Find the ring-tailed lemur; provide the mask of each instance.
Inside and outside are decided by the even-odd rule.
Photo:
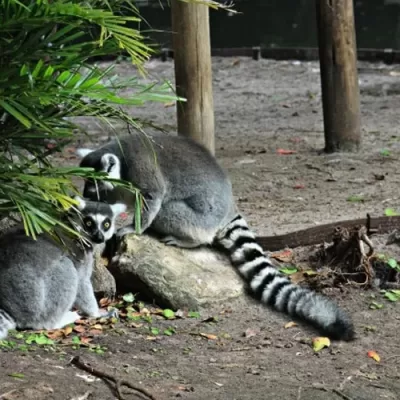
[[[243,217],[238,214],[233,198],[231,182],[210,152],[200,145],[187,137],[153,133],[149,135],[152,142],[152,150],[144,138],[135,133],[112,141],[95,150],[79,149],[76,153],[82,157],[80,167],[92,167],[97,171],[107,172],[111,177],[128,181],[141,190],[147,204],[142,211],[142,233],[149,228],[162,236],[161,241],[168,245],[192,248],[205,244],[209,244],[222,247],[229,255],[232,263],[249,287],[250,291],[259,301],[291,316],[308,322],[333,339],[350,340],[355,336],[352,321],[332,300],[291,283],[290,279],[280,273],[266,256],[252,233]],[[134,198],[127,195],[125,189],[115,188],[108,182],[95,182],[90,180],[85,182],[84,197],[110,202],[121,201],[128,206],[134,206]],[[135,231],[134,223],[123,228],[116,235],[121,236]]]
[[[115,234],[115,218],[127,208],[124,204],[108,205],[104,203],[86,201],[77,197],[78,206],[70,212],[71,219],[83,236],[84,240],[70,237],[62,232],[57,233],[65,244],[61,245],[47,234],[42,234],[37,237],[36,241],[26,235],[24,229],[20,226],[12,228],[1,236],[0,241],[0,339],[5,339],[10,329],[59,329],[79,319],[81,315],[70,310],[75,307],[83,314],[94,318],[116,314],[101,312],[97,304],[91,281],[92,270],[94,261],[93,254],[93,246],[104,243]]]

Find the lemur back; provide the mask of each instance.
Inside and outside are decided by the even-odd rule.
[[[166,244],[189,248],[210,244],[223,250],[228,254],[233,265],[248,286],[250,293],[262,303],[274,309],[311,324],[333,339],[351,340],[354,336],[354,329],[350,318],[332,300],[291,283],[290,279],[280,273],[273,265],[257,242],[244,219],[236,210],[230,181],[214,157],[204,148],[190,139],[180,136],[170,136],[158,133],[151,136],[156,157],[138,134],[131,135],[105,145],[96,150],[81,149],[77,152],[83,158],[80,165],[84,167],[92,167],[99,171],[107,172],[112,178],[128,180],[142,191],[146,200],[146,206],[142,211],[142,232],[151,229],[161,235],[161,241]],[[133,206],[133,199],[127,197],[109,183],[86,181],[83,196],[109,202],[121,201]],[[118,237],[135,231],[133,223],[117,232]]]
[[[76,208],[80,211],[76,215],[78,229],[84,233],[85,242],[60,234],[66,247],[63,247],[47,234],[42,234],[35,240],[25,234],[23,228],[18,226],[3,234],[0,238],[0,339],[6,338],[9,329],[58,329],[80,318],[79,314],[70,310],[75,306],[82,314],[92,317],[100,317],[100,312],[94,295],[91,279],[93,264],[93,246],[102,243],[111,238],[115,231],[115,219],[119,213],[123,212],[126,208],[123,204],[116,204],[112,206],[102,203],[87,201],[77,198],[79,204]]]

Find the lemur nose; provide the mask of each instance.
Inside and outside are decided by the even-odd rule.
[[[93,235],[93,241],[97,243],[102,243],[104,240],[104,236],[102,232],[98,231]]]

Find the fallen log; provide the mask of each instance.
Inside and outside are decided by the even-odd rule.
[[[334,233],[337,227],[352,229],[358,226],[365,226],[367,229],[367,235],[370,236],[374,234],[386,234],[396,229],[400,229],[400,216],[393,216],[371,217],[368,213],[366,218],[340,221],[309,228],[282,235],[272,236],[262,236],[257,238],[258,243],[267,251],[277,251],[286,248],[293,248],[320,244],[326,242],[332,242]]]

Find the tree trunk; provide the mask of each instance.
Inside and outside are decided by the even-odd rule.
[[[357,151],[361,144],[360,111],[359,91],[357,65],[357,53],[354,21],[353,0],[317,0],[317,20],[322,93],[325,139],[325,151],[329,153],[340,151]]]
[[[176,89],[178,96],[186,98],[186,102],[177,102],[178,134],[188,136],[205,146],[214,154],[215,149],[214,138],[214,120],[210,39],[209,20],[209,8],[205,5],[188,4],[177,0],[171,0],[174,59],[175,69]]]

